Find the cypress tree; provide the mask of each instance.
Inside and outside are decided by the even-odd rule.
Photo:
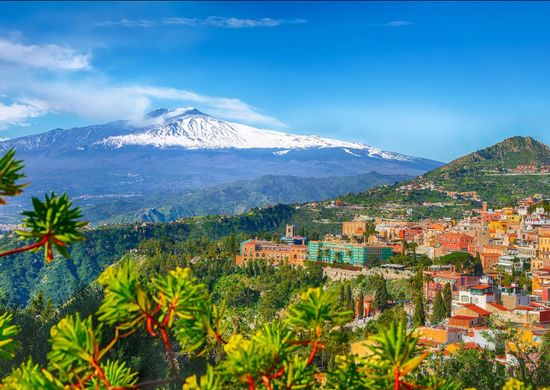
[[[340,304],[343,308],[345,305],[345,288],[343,282],[341,285],[340,283],[340,287],[339,300]]]
[[[363,292],[360,292],[359,296],[358,309],[358,317],[360,318],[364,318],[364,296]]]
[[[350,298],[349,302],[349,306],[348,309],[351,310],[354,314],[355,312],[356,307],[355,303],[355,300],[352,295]]]
[[[248,260],[246,264],[246,272],[248,276],[253,276],[254,269],[253,268],[253,262],[256,260]]]
[[[350,307],[353,308],[353,302],[351,286],[352,285],[348,284],[346,285],[345,298],[345,307],[349,309]]]
[[[451,287],[449,283],[446,283],[444,287],[443,294],[443,301],[445,306],[446,312],[446,317],[451,317],[452,313],[452,296]]]
[[[379,282],[379,285],[375,295],[375,298],[373,302],[373,307],[378,310],[381,311],[385,310],[388,306],[389,294],[387,290],[386,281],[381,275]]]
[[[253,264],[253,275],[255,276],[259,276],[260,272],[260,265],[259,260],[255,260]]]
[[[434,304],[432,310],[431,322],[434,323],[438,323],[442,321],[442,320],[446,318],[446,310],[442,295],[440,292],[437,292]]]
[[[478,275],[482,275],[484,271],[480,256],[479,252],[477,252],[476,255],[473,268],[474,274]]]
[[[414,327],[424,326],[425,324],[425,316],[424,299],[422,293],[418,293],[416,296],[415,301],[415,309],[413,317],[413,323]]]

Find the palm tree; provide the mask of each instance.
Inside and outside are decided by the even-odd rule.
[[[401,241],[402,245],[402,251],[401,255],[404,256],[405,256],[407,247],[408,247],[408,244],[405,238],[404,237]]]
[[[425,274],[424,277],[424,282],[426,285],[426,298],[428,302],[430,299],[429,291],[430,287],[430,283],[434,281],[433,277],[429,274]]]
[[[407,249],[410,250],[412,250],[413,254],[413,260],[416,260],[416,248],[418,247],[418,243],[417,243],[413,241],[407,245]]]

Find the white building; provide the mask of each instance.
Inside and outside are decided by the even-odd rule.
[[[527,268],[526,266],[531,263],[531,257],[529,256],[517,254],[518,255],[504,255],[499,257],[499,261],[495,264],[495,268],[501,268],[504,272],[508,273],[512,273],[513,268],[517,272],[523,272]]]
[[[484,309],[488,308],[486,303],[495,302],[495,295],[491,284],[482,284],[470,287],[466,289],[459,291],[458,301],[452,302],[457,306],[465,304],[474,304]]]

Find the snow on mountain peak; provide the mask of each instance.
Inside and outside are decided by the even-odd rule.
[[[155,119],[155,124],[141,130],[127,134],[107,137],[97,143],[117,148],[132,145],[146,145],[158,147],[180,147],[188,149],[247,149],[258,148],[291,150],[296,149],[327,148],[346,148],[345,152],[349,154],[349,149],[362,150],[371,157],[404,161],[412,159],[410,157],[396,153],[382,151],[364,144],[344,141],[312,135],[298,135],[277,131],[257,128],[250,126],[217,119],[201,112],[194,108],[190,107],[171,111],[161,109],[151,112],[148,116]]]

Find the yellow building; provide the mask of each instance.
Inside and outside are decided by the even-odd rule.
[[[539,228],[538,232],[537,243],[537,257],[541,259],[550,259],[550,228]]]
[[[531,271],[535,271],[541,268],[550,268],[550,258],[540,258],[536,257],[538,258],[532,258],[531,263]]]
[[[502,236],[506,234],[508,227],[508,222],[506,221],[501,220],[497,221],[490,221],[489,224],[489,231],[491,235]]]
[[[521,221],[521,217],[520,215],[515,213],[513,209],[507,208],[506,208],[502,210],[502,215],[505,220],[509,222],[518,223],[522,222]]]
[[[363,221],[353,221],[351,222],[343,222],[342,225],[342,235],[345,236],[351,237],[352,236],[362,236],[367,230],[367,222]]]
[[[532,293],[539,296],[543,298],[543,300],[548,300],[549,297],[547,295],[550,288],[550,268],[540,268],[533,271],[532,276]]]

